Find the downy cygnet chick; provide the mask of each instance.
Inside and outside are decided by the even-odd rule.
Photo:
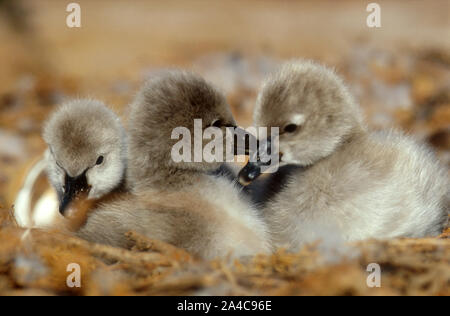
[[[202,135],[206,128],[211,127],[222,130],[224,146],[226,138],[225,128],[236,125],[224,96],[200,77],[190,73],[179,71],[167,71],[148,81],[139,92],[131,106],[129,122],[129,145],[127,183],[133,193],[143,199],[155,202],[162,214],[172,217],[177,223],[179,231],[170,233],[175,234],[173,244],[193,242],[185,248],[206,258],[211,258],[224,255],[243,256],[271,252],[266,226],[257,211],[233,184],[227,178],[212,175],[222,162],[206,162],[203,157],[200,161],[194,161],[196,147],[194,139],[200,133],[201,151],[210,140],[202,140]],[[110,231],[110,239],[120,240],[123,236],[117,231],[99,228],[110,221],[128,222],[131,214],[110,210],[92,212],[83,230],[93,235],[99,230]],[[190,150],[183,148],[184,154],[191,154],[192,162],[184,161],[175,161],[172,156],[174,145],[180,141],[178,137],[173,138],[173,130],[180,127],[188,130],[192,137],[186,140],[191,144]],[[194,119],[201,119],[201,123],[194,132]],[[162,224],[160,230],[168,230]]]
[[[60,202],[59,211],[64,215],[73,200],[81,194],[89,200],[99,199],[112,192],[123,189],[125,176],[127,151],[125,131],[122,126],[118,117],[101,102],[94,100],[74,100],[63,105],[56,111],[52,115],[46,123],[44,128],[43,137],[48,146],[45,154],[47,162],[47,174],[50,182],[57,192]]]
[[[257,235],[262,241],[253,237],[252,227],[235,225],[232,218],[221,217],[222,222],[217,223],[217,216],[203,211],[214,206],[188,193],[178,192],[149,192],[136,195],[128,192],[124,184],[127,164],[127,142],[124,130],[117,116],[99,101],[87,100],[79,100],[66,103],[52,115],[45,127],[44,138],[49,147],[46,153],[49,179],[60,197],[60,212],[66,216],[68,209],[75,213],[81,213],[82,220],[76,218],[75,226],[68,222],[63,228],[68,228],[81,238],[94,242],[127,248],[133,245],[124,235],[129,231],[135,231],[154,239],[158,239],[182,248],[197,256],[204,258],[211,258],[230,254],[238,256],[266,251],[265,237]]]
[[[448,217],[449,201],[449,181],[446,170],[441,166],[428,148],[397,132],[370,132],[364,124],[359,106],[355,102],[343,82],[333,71],[312,62],[293,61],[288,63],[266,80],[258,97],[254,115],[255,126],[280,127],[279,146],[281,163],[295,165],[301,167],[292,171],[282,189],[265,204],[263,214],[269,227],[274,244],[296,250],[305,242],[322,235],[331,227],[338,230],[344,240],[352,241],[370,238],[418,237],[440,235]],[[259,168],[260,163],[249,163],[240,178],[247,180],[249,174]]]

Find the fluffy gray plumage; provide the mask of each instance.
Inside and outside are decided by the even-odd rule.
[[[417,237],[439,235],[448,219],[449,203],[449,181],[445,168],[441,166],[429,148],[398,132],[371,132],[364,124],[360,110],[341,79],[330,69],[309,61],[292,61],[284,65],[266,80],[258,96],[254,117],[255,126],[280,126],[279,144],[283,163],[305,167],[293,172],[284,188],[265,205],[263,213],[268,224],[274,244],[296,250],[302,244],[320,236],[331,227],[339,231],[345,240],[358,240],[370,238]]]

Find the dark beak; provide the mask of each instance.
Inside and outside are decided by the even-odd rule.
[[[241,169],[238,175],[238,180],[241,185],[246,186],[248,185],[255,180],[261,175],[261,167],[258,163],[254,163],[249,161],[244,167],[245,168]]]
[[[271,156],[271,139],[270,137],[265,140],[258,142],[258,150],[250,156],[248,163],[244,167],[239,173],[238,178],[240,184],[244,186],[248,185],[259,177],[262,173],[261,168],[265,166],[270,166],[273,160],[269,160],[265,162],[261,159],[261,154]]]
[[[77,196],[82,193],[88,193],[90,189],[89,184],[88,186],[86,175],[86,171],[78,177],[70,177],[67,173],[65,176],[65,187],[64,192],[61,197],[60,200],[59,212],[64,215],[70,205]]]
[[[252,151],[253,148],[256,153],[258,146],[258,141],[256,137],[243,129],[239,127],[235,127],[234,130],[234,155],[249,155],[253,152]]]

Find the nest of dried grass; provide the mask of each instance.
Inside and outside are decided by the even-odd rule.
[[[57,232],[34,229],[17,228],[10,211],[0,209],[0,294],[5,295],[219,295],[450,295],[450,228],[438,238],[414,239],[399,239],[388,241],[368,241],[346,246],[353,250],[332,258],[320,251],[318,244],[306,247],[296,254],[287,253],[281,250],[272,256],[261,255],[242,261],[231,260],[226,258],[212,261],[202,261],[194,258],[183,250],[156,240],[150,240],[132,231],[126,235],[135,245],[129,250],[89,243],[80,239]],[[380,288],[369,288],[366,281],[370,273],[366,271],[368,263],[379,263],[382,272]],[[68,288],[66,281],[69,274],[66,267],[71,263],[77,263],[81,268],[81,288]]]

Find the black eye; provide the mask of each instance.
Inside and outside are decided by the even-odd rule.
[[[295,132],[296,131],[298,126],[295,124],[289,124],[285,126],[284,131],[284,132],[291,133]]]
[[[215,120],[212,124],[213,127],[217,127],[219,128],[223,126],[223,124],[221,120],[220,119],[216,119],[218,120]]]
[[[103,156],[99,156],[96,162],[96,165],[101,165],[103,163],[104,159],[104,157]]]

